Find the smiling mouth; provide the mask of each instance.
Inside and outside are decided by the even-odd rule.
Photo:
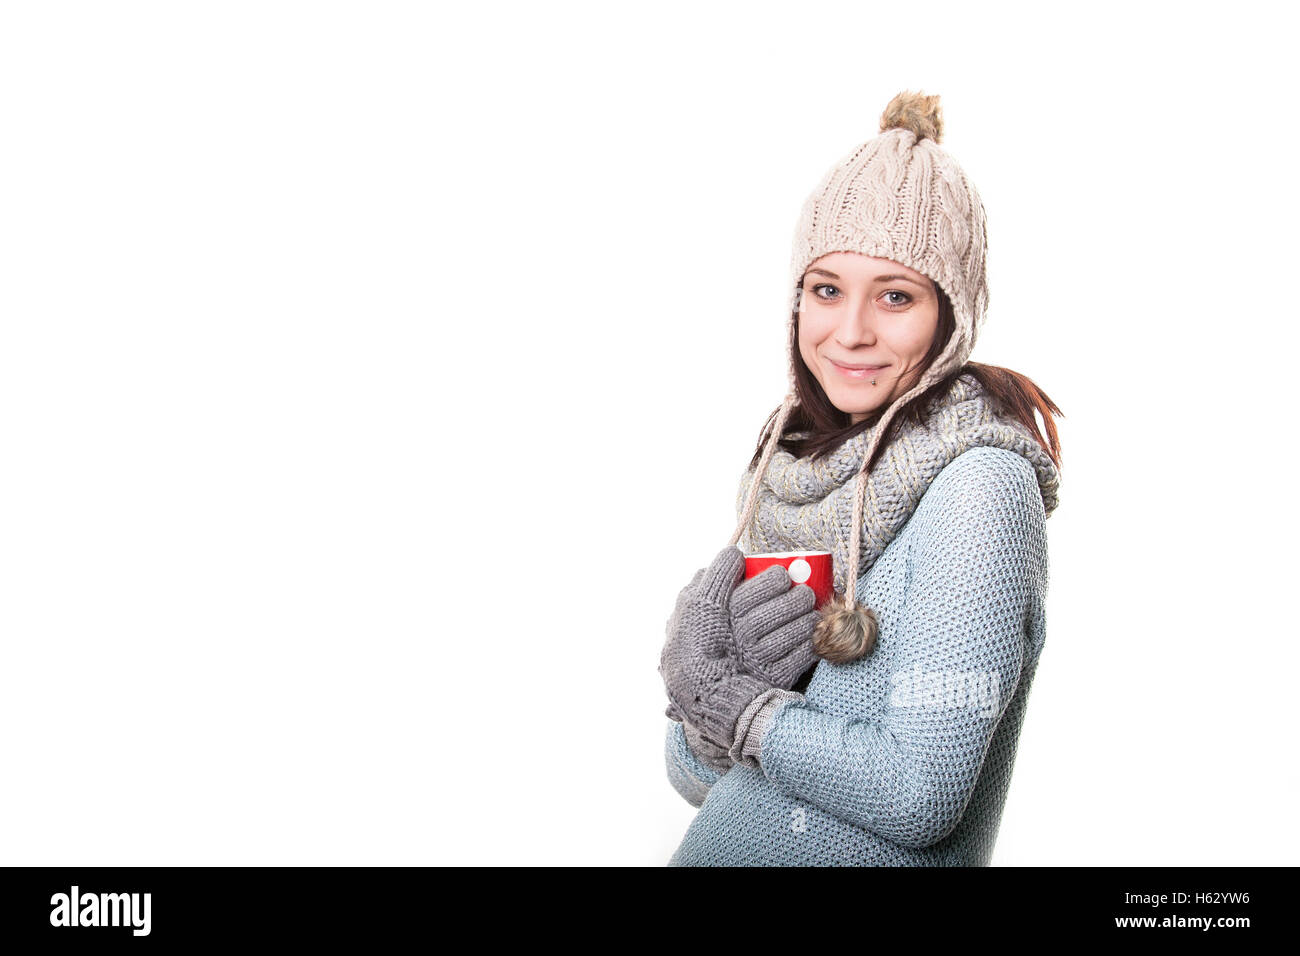
[[[886,365],[875,366],[855,367],[845,366],[838,363],[833,360],[829,360],[834,368],[844,376],[853,379],[864,379],[887,367]]]

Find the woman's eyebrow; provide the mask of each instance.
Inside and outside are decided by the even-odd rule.
[[[890,274],[876,277],[875,281],[879,282],[892,281],[905,281],[925,288],[925,284],[909,276],[901,274]]]
[[[876,282],[897,281],[905,281],[925,288],[925,284],[909,276],[901,274],[888,274],[876,277],[872,281]],[[836,274],[827,270],[816,268],[808,270],[811,273],[816,273],[838,281],[841,278]]]

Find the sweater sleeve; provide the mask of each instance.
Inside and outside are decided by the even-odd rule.
[[[689,745],[683,724],[675,720],[669,720],[665,743],[665,760],[669,781],[682,797],[695,807],[700,807],[715,782],[723,776],[723,772],[705,763],[699,759]]]
[[[929,491],[939,493],[932,502],[923,501],[912,518],[921,522],[912,546],[906,596],[892,635],[888,698],[876,718],[831,715],[803,701],[788,701],[775,712],[759,745],[762,770],[778,789],[899,844],[917,849],[937,842],[955,830],[977,784],[991,738],[1018,685],[1024,660],[1026,627],[1034,596],[1046,589],[1044,510],[1032,467],[1019,456],[1002,452],[960,457],[936,478]]]

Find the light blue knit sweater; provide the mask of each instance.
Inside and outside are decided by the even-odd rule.
[[[876,612],[880,630],[875,652],[848,665],[818,664],[803,699],[781,704],[761,741],[761,770],[737,763],[724,774],[699,761],[688,745],[681,724],[670,720],[666,742],[667,776],[680,794],[699,810],[668,865],[987,865],[996,839],[1027,700],[1045,636],[1044,604],[1048,583],[1044,504],[1032,465],[1021,456],[1002,448],[976,447],[958,456],[935,477],[907,524],[858,583],[858,600]]]

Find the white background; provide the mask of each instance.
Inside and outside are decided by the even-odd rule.
[[[565,4],[227,3],[7,4],[0,15],[0,530],[2,863],[39,865],[559,863],[663,865],[695,812],[666,782],[658,653],[676,591],[728,541],[736,482],[785,386],[784,284],[797,208],[830,164],[875,132],[882,107],[903,88],[941,95],[947,147],[979,187],[989,216],[991,313],[972,358],[1027,373],[1064,409],[1062,504],[1051,520],[1048,630],[994,859],[995,864],[1293,864],[1298,862],[1295,577],[1296,97],[1292,35],[1270,4],[872,4]]]

